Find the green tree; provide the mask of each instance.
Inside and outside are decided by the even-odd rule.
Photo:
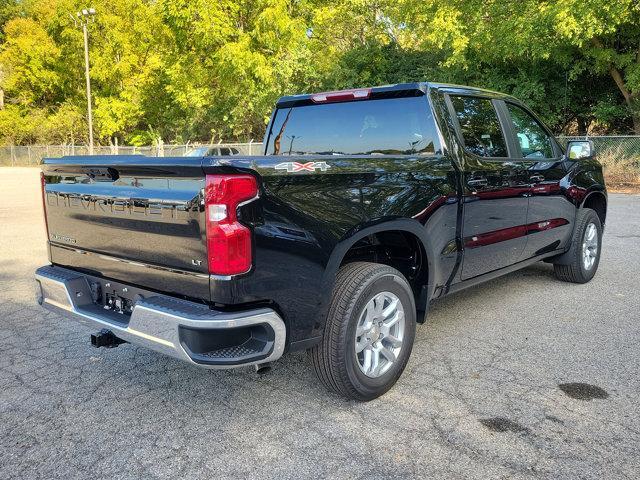
[[[389,83],[425,80],[478,85],[512,93],[533,106],[556,130],[576,128],[583,134],[588,128],[612,131],[640,130],[640,6],[636,1],[624,0],[608,3],[592,0],[507,1],[455,0],[218,0],[93,0],[98,14],[89,26],[92,82],[96,139],[103,144],[111,141],[149,143],[159,136],[165,141],[245,140],[261,137],[275,100],[281,95]],[[88,5],[80,0],[5,0],[0,7],[0,142],[86,142],[86,110],[82,35],[71,14]]]
[[[603,2],[599,0],[553,0],[545,2],[534,0],[503,1],[457,0],[428,0],[424,1],[402,0],[397,10],[397,22],[403,22],[412,33],[412,40],[423,49],[436,48],[447,52],[446,66],[457,65],[467,69],[475,68],[474,60],[481,59],[483,63],[495,64],[503,62],[546,61],[566,71],[571,79],[587,78],[607,73],[618,90],[626,107],[624,114],[631,119],[634,132],[640,134],[640,14],[640,3],[634,0],[618,0],[614,2]],[[616,109],[609,108],[609,114]]]

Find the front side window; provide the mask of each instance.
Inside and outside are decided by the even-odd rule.
[[[507,157],[508,153],[505,140],[496,111],[490,99],[466,96],[450,96],[451,101],[460,126],[466,149],[472,153],[484,157]]]
[[[507,103],[507,107],[510,113],[523,158],[554,158],[552,143],[551,139],[541,125],[530,114],[520,107],[511,103]]]
[[[278,109],[275,114],[266,152],[275,155],[337,155],[384,154],[395,155],[404,154],[427,155],[433,154],[440,149],[435,124],[425,97],[406,97],[310,105]]]

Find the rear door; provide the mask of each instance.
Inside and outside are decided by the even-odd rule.
[[[448,94],[448,104],[461,141],[464,147],[463,185],[464,195],[463,232],[464,256],[461,277],[464,280],[514,264],[520,260],[526,244],[526,227],[529,187],[527,166],[522,163],[513,141],[513,137],[502,110],[504,106],[499,100],[480,93],[452,93]]]

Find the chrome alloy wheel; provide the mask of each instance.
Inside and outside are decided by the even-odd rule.
[[[583,266],[586,271],[589,271],[594,266],[598,253],[599,244],[598,243],[598,234],[596,226],[594,223],[589,223],[585,230],[582,246],[582,256]]]
[[[389,370],[398,357],[402,347],[405,328],[405,316],[403,306],[398,297],[390,292],[381,292],[374,296],[366,305],[361,314],[356,328],[355,341],[355,353],[357,362],[361,371],[367,376],[373,378],[379,377]]]

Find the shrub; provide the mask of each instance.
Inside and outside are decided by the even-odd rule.
[[[630,156],[625,154],[620,146],[603,151],[597,158],[603,166],[605,178],[609,188],[616,189],[627,189],[631,188],[640,189],[640,156]]]

